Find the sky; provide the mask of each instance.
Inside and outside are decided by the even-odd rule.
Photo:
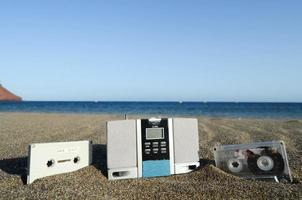
[[[302,1],[260,0],[251,1],[235,0],[230,1],[200,0],[179,1],[175,0],[145,0],[75,1],[57,0],[41,1],[1,0],[0,5],[0,80],[3,86],[27,100],[49,101],[162,101],[235,101],[286,102],[302,102]]]

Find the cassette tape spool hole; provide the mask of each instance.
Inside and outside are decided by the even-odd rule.
[[[48,160],[46,164],[48,168],[49,167],[52,167],[54,165],[55,161],[52,159],[50,160]]]
[[[229,160],[227,165],[229,170],[234,173],[238,173],[242,171],[243,167],[243,166],[242,162],[238,159],[233,159],[235,158]]]
[[[73,161],[75,164],[79,163],[80,159],[81,158],[77,156],[77,157],[74,158]]]
[[[257,160],[257,164],[258,168],[264,171],[269,171],[273,169],[274,167],[274,162],[272,158],[268,156],[260,156]]]

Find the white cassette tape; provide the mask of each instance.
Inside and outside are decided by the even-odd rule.
[[[262,142],[249,144],[227,145],[216,145],[214,148],[214,154],[216,166],[221,169],[229,173],[246,178],[250,179],[254,179],[271,180],[279,182],[281,180],[286,180],[292,183],[292,178],[288,162],[285,145],[283,141],[273,141],[269,142]]]
[[[92,143],[89,141],[74,141],[70,142],[44,143],[38,143],[30,144],[29,146],[28,165],[27,184],[31,183],[37,179],[48,176],[70,172],[72,172],[90,165],[92,161]]]

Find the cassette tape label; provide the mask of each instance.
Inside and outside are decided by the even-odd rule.
[[[58,149],[57,152],[60,153],[68,153],[79,152],[79,147],[69,147],[71,148],[66,148]]]

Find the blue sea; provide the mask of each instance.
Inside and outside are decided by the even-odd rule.
[[[44,101],[25,101],[21,102],[0,102],[0,112],[32,112],[55,113],[69,113],[114,114],[129,115],[134,114],[158,116],[197,116],[220,117],[245,118],[286,118],[293,119],[302,118],[302,103],[252,103],[214,102],[103,102],[105,101],[97,102],[76,102],[50,101],[52,102]]]

